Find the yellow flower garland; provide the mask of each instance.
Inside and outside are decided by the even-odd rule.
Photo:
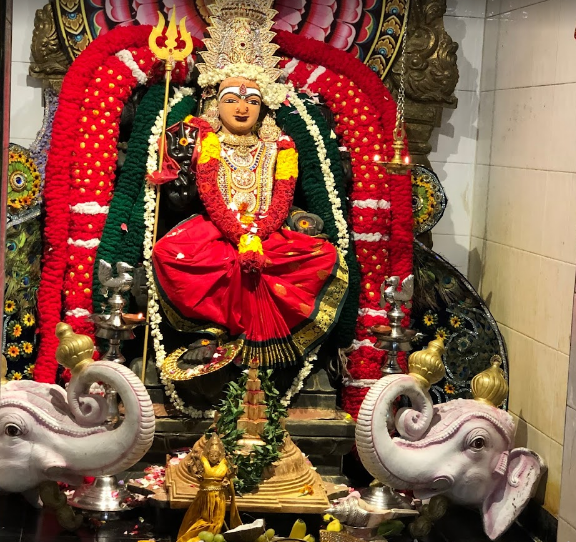
[[[279,151],[277,158],[276,175],[276,180],[289,180],[291,177],[298,178],[298,154],[294,148],[290,148]]]
[[[221,150],[220,142],[218,138],[215,133],[211,132],[210,131],[202,141],[202,147],[198,161],[200,164],[204,164],[208,162],[212,158],[220,160],[220,156]]]

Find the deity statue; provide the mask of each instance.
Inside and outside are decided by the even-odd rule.
[[[217,434],[213,433],[211,437],[207,442],[202,454],[195,465],[189,465],[196,470],[196,476],[201,480],[197,495],[185,515],[178,534],[177,542],[191,542],[199,540],[198,534],[205,530],[217,535],[224,524],[227,497],[225,493],[228,489],[231,495],[230,516],[230,528],[238,527],[241,523],[235,503],[234,488],[232,481],[233,475],[226,458],[223,444]]]
[[[179,330],[200,333],[183,359],[200,364],[210,361],[223,338],[236,339],[242,361],[246,364],[256,357],[263,366],[278,367],[301,363],[311,351],[320,345],[334,327],[347,294],[348,270],[341,252],[323,236],[306,234],[286,226],[291,210],[298,173],[298,155],[293,140],[278,128],[270,111],[288,95],[289,87],[274,82],[281,72],[274,67],[278,59],[272,56],[276,46],[269,44],[270,36],[266,34],[267,10],[254,10],[251,19],[222,3],[215,13],[215,27],[211,28],[213,39],[207,41],[208,52],[203,54],[206,63],[199,66],[205,96],[209,96],[205,114],[173,127],[168,136],[166,168],[159,181],[180,180],[182,166],[195,174],[198,193],[206,212],[192,216],[176,226],[155,244],[152,256],[156,286],[161,304],[170,323]],[[216,92],[214,82],[220,82]]]

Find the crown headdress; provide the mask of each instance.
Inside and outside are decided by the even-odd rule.
[[[245,77],[256,82],[260,87],[264,101],[269,107],[277,108],[286,96],[287,86],[274,83],[282,73],[276,66],[281,58],[273,55],[279,47],[271,42],[275,35],[271,29],[276,11],[270,8],[274,0],[217,0],[208,6],[211,24],[207,29],[211,37],[204,40],[207,50],[201,53],[204,63],[197,64],[200,73],[199,84],[204,87],[215,86],[228,77]]]

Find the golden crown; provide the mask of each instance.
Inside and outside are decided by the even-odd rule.
[[[208,31],[211,37],[204,40],[207,51],[201,53],[204,63],[197,64],[200,74],[200,85],[205,86],[215,85],[227,77],[242,75],[233,67],[242,68],[246,66],[256,68],[258,73],[257,83],[262,84],[271,83],[277,80],[281,73],[281,69],[275,68],[281,58],[274,56],[278,46],[272,43],[275,33],[270,30],[273,24],[273,18],[277,12],[271,8],[273,0],[217,0],[208,6],[211,16]]]

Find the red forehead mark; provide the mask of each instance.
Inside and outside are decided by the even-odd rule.
[[[243,83],[240,87],[240,95],[244,96],[245,95],[247,94],[247,89],[245,84]]]

